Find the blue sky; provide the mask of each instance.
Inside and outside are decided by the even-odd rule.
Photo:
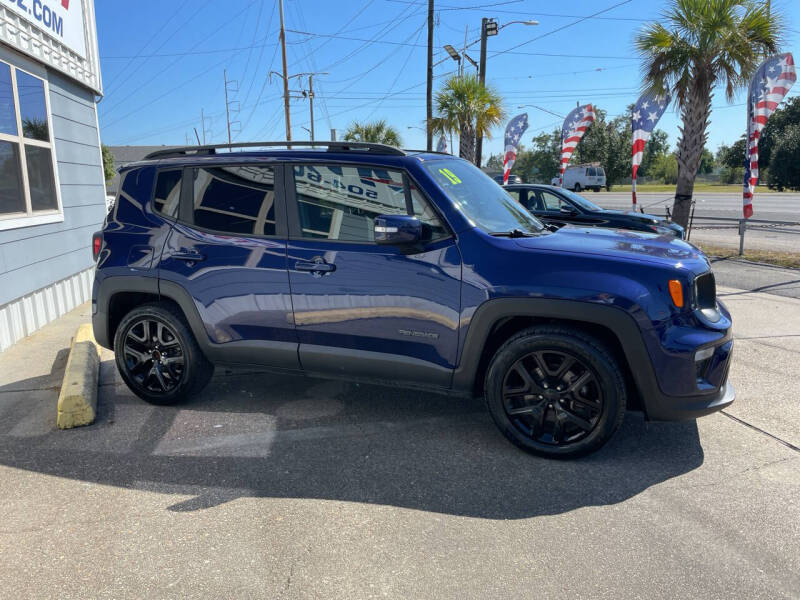
[[[139,0],[135,2],[95,2],[105,96],[99,105],[101,136],[106,145],[173,144],[195,143],[195,127],[202,139],[201,108],[207,116],[205,130],[207,143],[227,142],[223,68],[231,81],[229,96],[234,103],[234,138],[239,141],[285,139],[281,79],[267,74],[281,70],[277,0]],[[495,17],[501,25],[516,20],[537,19],[539,26],[510,25],[489,40],[487,79],[503,95],[509,116],[528,111],[530,127],[521,141],[527,144],[535,134],[561,125],[558,118],[540,109],[516,107],[530,103],[557,114],[565,114],[578,103],[590,102],[616,116],[637,99],[640,82],[640,64],[633,50],[633,38],[645,21],[657,19],[666,3],[645,0],[604,0],[557,3],[534,0],[438,0],[435,33],[435,90],[456,65],[441,47],[448,43],[458,48],[479,38],[481,17]],[[328,140],[330,127],[342,132],[354,119],[385,119],[401,132],[405,147],[424,148],[427,0],[284,0],[289,72],[329,72],[314,78],[316,138]],[[742,93],[731,105],[717,92],[709,132],[709,148],[735,141],[746,128]],[[772,0],[772,9],[785,15],[785,49],[800,59],[800,1]],[[291,100],[293,139],[308,139],[309,111],[307,99]],[[673,150],[677,139],[679,120],[675,110],[669,110],[658,125],[668,133]],[[484,145],[484,155],[502,152],[502,128]],[[307,88],[307,79],[292,80],[291,89]],[[478,61],[479,44],[469,46],[467,53]],[[610,7],[595,18],[580,19]],[[800,95],[800,83],[789,94]]]

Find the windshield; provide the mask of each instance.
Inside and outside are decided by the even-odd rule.
[[[570,200],[577,204],[584,209],[590,211],[597,211],[602,210],[599,206],[595,204],[586,198],[580,195],[565,188],[561,188],[560,191],[563,195],[567,196]]]
[[[544,230],[543,224],[534,217],[522,206],[511,198],[502,187],[472,164],[464,160],[456,159],[439,160],[424,164],[426,169],[445,192],[456,207],[466,216],[470,223],[488,233],[520,230],[524,232],[537,233]]]

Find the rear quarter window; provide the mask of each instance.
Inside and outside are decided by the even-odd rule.
[[[170,170],[158,172],[153,199],[153,207],[156,212],[173,219],[177,218],[178,214],[182,176],[182,170]]]
[[[124,174],[120,186],[120,193],[115,203],[114,214],[115,220],[127,223],[134,223],[140,221],[145,204],[152,194],[153,186],[154,169],[150,168],[131,169]]]

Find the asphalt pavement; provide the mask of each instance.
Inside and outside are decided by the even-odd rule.
[[[787,192],[779,193],[759,193],[757,190],[753,202],[754,212],[753,219],[800,222],[800,193]],[[722,192],[696,192],[694,196],[696,201],[695,216],[742,218],[742,193]],[[672,208],[675,193],[665,192],[645,192],[637,194],[638,204],[647,212],[661,216],[665,214],[665,207]],[[582,192],[585,196],[602,207],[627,210],[631,209],[631,192],[617,192],[612,190],[611,192]]]
[[[759,193],[755,195],[753,220],[749,221],[745,239],[745,249],[790,252],[800,250],[800,226],[773,225],[754,222],[760,220],[800,223],[800,193]],[[740,219],[742,215],[742,195],[728,192],[699,192],[695,194],[696,205],[691,233],[691,241],[733,249],[739,247],[738,221],[714,221],[719,218]],[[663,217],[667,207],[672,208],[674,194],[667,192],[658,193],[646,192],[637,194],[639,206],[646,212]],[[631,192],[604,192],[583,192],[584,196],[604,208],[631,210]]]
[[[724,258],[712,258],[711,261],[717,285],[746,290],[761,292],[793,298],[800,298],[800,270],[783,268],[775,266],[753,263],[736,259]]]
[[[420,392],[220,368],[204,394],[179,407],[153,407],[135,398],[119,380],[110,353],[103,354],[98,423],[66,432],[55,430],[55,399],[71,333],[90,316],[87,304],[0,354],[0,594],[10,598],[554,598],[797,598],[800,585],[800,407],[796,400],[797,361],[800,356],[800,300],[765,292],[721,287],[720,293],[734,314],[736,347],[731,375],[738,399],[727,411],[686,423],[645,423],[639,414],[629,413],[615,439],[595,455],[567,463],[532,457],[511,446],[495,428],[480,400],[458,400]]]

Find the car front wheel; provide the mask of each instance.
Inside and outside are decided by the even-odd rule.
[[[622,423],[626,403],[624,377],[612,353],[600,341],[573,328],[547,325],[527,329],[510,338],[497,352],[490,363],[485,382],[485,395],[489,411],[497,426],[511,442],[530,453],[553,458],[574,458],[597,450],[610,439]]]

